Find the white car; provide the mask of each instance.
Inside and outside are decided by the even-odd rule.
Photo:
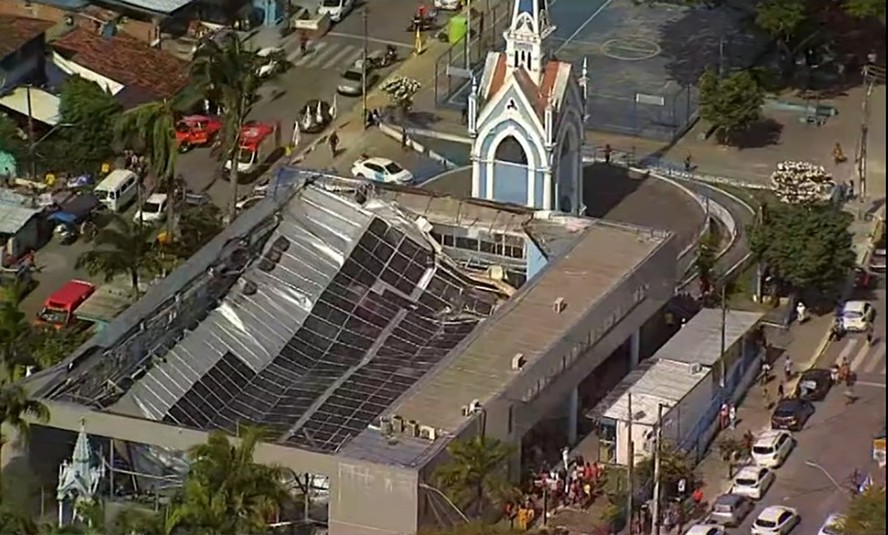
[[[791,532],[796,525],[800,522],[800,517],[797,510],[789,507],[779,506],[769,506],[762,511],[753,523],[750,531],[751,535],[785,535]]]
[[[434,6],[436,9],[454,11],[461,9],[463,0],[434,0]]]
[[[165,218],[167,208],[168,198],[167,194],[156,193],[150,195],[139,210],[134,213],[133,222],[156,223],[161,221]]]
[[[239,212],[250,209],[251,208],[260,202],[265,198],[265,194],[259,195],[254,195],[246,197],[237,202],[235,206],[236,211]]]
[[[283,54],[282,49],[275,47],[265,47],[256,52],[256,56],[260,58],[262,62],[257,70],[257,75],[260,77],[266,77],[272,75],[278,67],[278,63],[277,58]]]
[[[741,495],[753,500],[760,500],[764,495],[775,480],[775,474],[769,469],[764,467],[754,466],[748,466],[741,469],[734,478],[731,493]]]
[[[340,22],[354,8],[355,0],[321,0],[318,9],[318,15],[329,15],[331,22]]]
[[[840,530],[839,532],[838,525],[844,516],[834,513],[828,516],[819,530],[817,535],[840,535]]]
[[[846,332],[863,332],[868,329],[875,315],[875,310],[869,302],[861,300],[852,300],[845,303],[841,312],[841,321]]]
[[[725,528],[716,524],[698,524],[691,526],[686,532],[685,530],[684,535],[725,535],[726,533]]]
[[[353,176],[357,178],[367,179],[387,183],[401,184],[402,185],[411,183],[413,180],[413,175],[396,163],[389,159],[376,157],[360,158],[354,163],[351,171]]]
[[[795,444],[795,440],[790,433],[784,430],[774,430],[766,432],[759,436],[752,448],[751,453],[752,458],[756,465],[769,468],[776,468],[782,465],[792,450]]]

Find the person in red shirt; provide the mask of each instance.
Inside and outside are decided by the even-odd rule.
[[[704,496],[703,494],[702,487],[697,487],[692,494],[692,500],[694,501],[695,505],[701,505],[703,501]]]
[[[420,3],[417,10],[417,15],[420,20],[424,20],[426,17],[426,7],[424,3]]]

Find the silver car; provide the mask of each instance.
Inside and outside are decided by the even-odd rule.
[[[363,85],[362,72],[358,69],[352,68],[344,72],[337,87],[337,92],[342,95],[353,97],[361,96],[363,93]],[[378,76],[371,72],[367,72],[366,77],[366,84],[368,89],[378,80]]]
[[[719,496],[714,500],[711,511],[708,518],[709,522],[731,527],[739,526],[747,515],[751,512],[754,506],[752,501],[743,496],[735,494],[724,494]]]

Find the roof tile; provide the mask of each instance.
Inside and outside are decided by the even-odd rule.
[[[53,22],[45,20],[33,18],[0,15],[0,59],[4,58],[15,52],[27,43],[33,39],[44,33],[49,29],[54,26]]]
[[[54,49],[67,58],[87,68],[124,85],[135,93],[145,97],[143,101],[170,98],[174,96],[188,84],[188,64],[184,61],[146,44],[128,35],[119,34],[109,39],[81,28],[77,28],[52,43]]]

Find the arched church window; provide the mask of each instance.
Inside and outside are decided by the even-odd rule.
[[[523,165],[528,165],[528,160],[527,155],[523,147],[514,136],[509,136],[502,140],[497,147],[495,154],[495,160]]]

